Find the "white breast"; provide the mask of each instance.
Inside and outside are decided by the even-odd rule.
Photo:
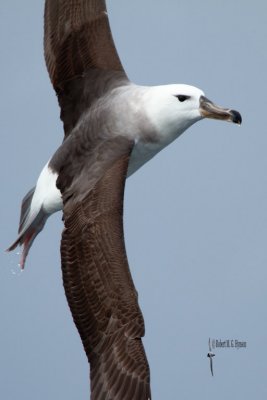
[[[135,145],[132,152],[130,159],[128,168],[127,177],[128,177],[138,170],[141,167],[152,158],[161,150],[165,147],[162,143],[145,143],[142,141],[138,141]]]

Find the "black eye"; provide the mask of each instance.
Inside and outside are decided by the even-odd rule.
[[[184,95],[178,95],[174,97],[177,97],[180,102],[184,102],[186,100],[190,99],[190,96]]]

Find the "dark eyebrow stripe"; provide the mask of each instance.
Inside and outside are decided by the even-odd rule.
[[[180,94],[178,95],[174,95],[174,97],[178,98],[179,101],[182,102],[186,100],[190,99],[191,96],[187,95],[184,95]]]

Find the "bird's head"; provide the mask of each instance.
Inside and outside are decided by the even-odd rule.
[[[224,108],[217,105],[204,96],[203,91],[195,87],[182,84],[157,86],[149,88],[149,96],[146,97],[146,110],[150,119],[162,135],[173,136],[169,139],[173,139],[181,134],[190,126],[199,120],[207,118],[222,120],[232,122],[237,124],[241,124],[242,120],[240,113],[229,108]]]

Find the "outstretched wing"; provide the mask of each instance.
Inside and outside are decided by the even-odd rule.
[[[45,24],[44,41],[45,59],[50,78],[58,97],[61,110],[61,118],[64,124],[65,134],[69,134],[77,122],[82,112],[90,107],[93,101],[122,80],[127,79],[115,48],[109,24],[105,1],[101,0],[46,0],[45,7]]]
[[[93,188],[86,196],[84,192],[86,186],[80,185],[80,192],[75,191],[71,196],[64,199],[64,192],[68,186],[68,166],[60,173],[66,177],[61,180],[59,175],[59,187],[61,181],[64,203],[64,218],[65,228],[62,235],[61,252],[64,287],[73,318],[80,334],[90,365],[91,389],[91,400],[109,399],[116,400],[147,400],[151,398],[150,387],[149,369],[141,338],[144,334],[144,321],[138,303],[137,294],[130,273],[125,249],[123,233],[123,197],[129,157],[132,146],[126,139],[118,142],[116,138],[112,146],[114,150],[108,159],[112,161]],[[105,164],[102,159],[106,155],[102,155],[101,165]]]
[[[61,252],[64,287],[73,318],[80,334],[90,365],[91,387],[91,400],[109,399],[116,400],[150,400],[150,387],[149,368],[141,339],[144,334],[144,322],[138,303],[137,294],[130,273],[125,249],[123,233],[123,196],[129,158],[133,144],[127,138],[111,136],[101,137],[101,123],[92,128],[92,118],[90,124],[80,124],[84,114],[92,111],[94,102],[114,88],[128,82],[115,49],[111,34],[104,0],[46,0],[45,13],[45,56],[50,78],[58,96],[65,133],[68,136],[50,162],[50,166],[59,173],[57,185],[62,194],[64,219],[65,228],[62,235]]]
[[[212,376],[213,376],[213,360],[211,355],[210,357],[210,368]]]

